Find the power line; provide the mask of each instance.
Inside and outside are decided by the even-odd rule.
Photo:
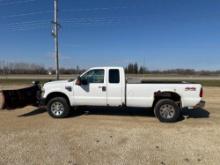
[[[52,13],[52,11],[39,11],[35,12],[31,12],[18,14],[17,14],[5,16],[1,16],[1,18],[9,18],[22,17],[33,15],[37,15],[49,13]]]
[[[124,16],[122,17],[90,17],[92,18],[84,17],[79,17],[68,19],[64,19],[62,22],[66,25],[64,26],[77,25],[85,25],[102,24],[109,24],[122,23],[128,21],[132,21],[132,18],[136,18],[141,16]],[[7,24],[6,27],[7,28],[10,30],[12,29],[16,29],[20,28],[25,29],[37,25],[49,25],[49,19],[45,19],[47,20],[36,20],[30,21],[16,22]],[[54,27],[54,24],[53,25]]]
[[[124,17],[105,17],[97,18],[81,17],[63,20],[65,21],[62,22],[68,26],[73,25],[85,25],[102,24],[110,24],[119,23],[123,21],[128,18],[130,19],[132,17],[137,17],[135,16],[130,16],[126,17],[122,16]],[[17,22],[9,24],[8,25],[8,29],[11,30],[15,31],[20,30],[29,30],[41,28],[46,26],[49,22],[49,20],[44,20],[46,21],[40,20],[34,20],[36,21]],[[88,11],[99,11],[112,10],[128,8],[129,7],[124,6],[120,6],[118,7],[104,7],[100,8],[74,9],[64,9],[63,12],[78,12],[83,11],[81,12]],[[6,18],[23,17],[32,15],[36,15],[48,13],[52,13],[53,12],[48,10],[46,11],[39,11],[23,13],[5,16],[0,17],[2,18]],[[12,4],[23,3],[34,2],[38,0],[26,0],[14,1],[4,0],[0,0],[0,2],[4,2],[4,3],[9,5]],[[53,28],[54,35],[55,37],[55,32],[57,28],[57,34],[58,32],[59,26],[58,22],[55,21],[55,17],[54,15]],[[55,9],[54,14],[58,12],[59,11]],[[54,5],[55,3],[56,0],[54,0]],[[33,27],[36,26],[35,28]]]
[[[114,20],[121,20],[121,17],[102,17],[90,18],[86,17],[83,17],[79,18],[75,18],[67,19],[63,19],[65,20],[61,22],[66,23],[68,23],[78,21],[99,21]]]
[[[24,0],[22,1],[17,1],[4,3],[4,1],[1,5],[0,3],[0,6],[5,6],[19,4],[28,3],[32,2],[36,2],[38,0]]]
[[[69,24],[74,23],[72,24],[79,23],[83,23],[88,24],[88,23],[92,24],[97,23],[120,23],[128,21],[131,21],[131,18],[139,18],[139,16],[127,16],[123,17],[108,17],[92,18],[84,18],[86,17],[82,18],[84,17],[80,18],[75,18],[67,19],[63,21],[61,21],[65,24]]]
[[[35,23],[29,23],[21,24],[23,23],[18,24],[14,24],[14,25],[8,27],[7,29],[10,31],[23,31],[34,30],[39,29],[48,28],[49,22],[37,22]],[[66,25],[66,27],[77,26],[81,25],[83,26],[90,25],[101,24],[99,25],[103,24],[101,25],[108,24],[112,24],[119,23],[119,21],[114,20],[104,21],[98,20],[96,21],[80,21],[65,23]]]
[[[2,3],[7,2],[11,2],[11,0],[0,0],[0,2],[4,2]]]
[[[18,22],[7,24],[7,29],[11,31],[25,30],[28,29],[26,30],[33,29],[37,29],[38,26],[42,26],[43,25],[49,27],[48,24],[49,26],[50,21],[48,20],[41,20],[37,21],[30,21],[22,22]],[[36,26],[36,28],[34,28],[32,27]]]
[[[75,20],[63,21],[63,23],[69,25],[69,24],[74,25],[87,25],[98,24],[96,23],[101,24],[109,24],[118,23],[122,22],[118,19],[83,19],[81,20]]]
[[[41,24],[27,27],[17,27],[9,29],[9,30],[13,32],[18,31],[23,31],[36,30],[36,29],[39,30],[40,29],[44,29],[48,28],[48,24],[44,24],[40,25]]]
[[[131,17],[107,17],[93,18],[79,17],[77,18],[67,19],[63,21],[62,21],[67,27],[73,25],[91,25],[100,24],[98,25],[111,24],[122,23],[123,21],[130,20]],[[34,21],[29,21],[19,22],[11,23],[7,24],[7,28],[10,30],[16,31],[21,29],[24,30],[29,30],[36,29],[38,28],[33,28],[33,26],[46,25],[48,26],[50,21],[48,20],[36,20]],[[54,23],[53,26],[54,28]],[[135,16],[134,18],[136,18]]]
[[[23,28],[37,25],[39,25],[45,24],[46,26],[46,24],[49,25],[49,22],[35,22],[37,23],[24,24],[20,24],[9,26],[9,28],[12,28],[25,27]]]
[[[34,20],[36,21],[32,21],[18,22],[6,24],[10,26],[11,25],[15,25],[28,24],[35,24],[36,23],[47,22],[48,24],[49,20]]]
[[[79,12],[83,11],[81,12],[90,11],[102,11],[109,10],[124,9],[129,7],[112,7],[110,8],[104,7],[102,8],[89,8],[85,9],[81,8],[82,9],[65,9],[61,11],[64,12]],[[4,16],[1,16],[1,18],[10,18],[19,17],[23,17],[31,15],[38,15],[48,13],[52,13],[52,11],[48,11],[50,10],[46,11],[41,11],[31,12],[16,14]]]
[[[99,11],[104,10],[109,10],[122,9],[129,8],[127,7],[110,7],[112,8],[108,7],[105,7],[101,8],[93,8],[81,9],[83,8],[79,9],[64,9],[63,12],[77,12],[84,11],[82,12],[87,11],[96,11],[101,10]]]
[[[10,5],[21,4],[25,3],[34,2],[38,0],[24,0],[22,1],[9,2],[1,4],[0,5],[1,6],[6,6]]]

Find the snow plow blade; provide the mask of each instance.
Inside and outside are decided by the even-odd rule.
[[[0,91],[0,109],[12,110],[17,108],[21,108],[29,105],[36,106],[38,106],[40,99],[41,94],[41,90],[40,86],[38,82],[34,82],[32,86],[20,89],[14,90],[6,90]]]

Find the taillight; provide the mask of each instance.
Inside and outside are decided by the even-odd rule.
[[[200,97],[203,97],[204,93],[203,88],[201,88],[200,95]]]

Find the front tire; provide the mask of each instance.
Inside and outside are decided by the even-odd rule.
[[[70,112],[70,107],[66,99],[62,97],[56,97],[52,99],[48,102],[47,107],[48,112],[51,117],[56,118],[63,118],[68,116]]]
[[[155,116],[160,120],[158,121],[165,122],[175,122],[179,119],[180,115],[180,109],[178,105],[172,100],[168,99],[161,99],[163,100],[159,100],[156,104],[154,108],[154,110]]]

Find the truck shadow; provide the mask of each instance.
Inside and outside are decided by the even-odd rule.
[[[154,114],[152,109],[147,109],[147,110],[143,108],[123,108],[105,107],[79,107],[76,109],[72,108],[69,118],[78,117],[78,116],[87,115],[100,115],[125,116],[145,116],[154,117]],[[42,114],[43,113],[47,112],[46,109],[40,108],[36,109],[33,110],[33,111],[17,116],[20,117],[28,117]]]
[[[33,111],[17,116],[19,117],[27,117],[41,114],[46,112],[46,109],[40,108],[36,109],[34,109]]]
[[[70,117],[76,117],[82,115],[100,115],[125,116],[142,116],[151,117],[155,117],[154,113],[152,108],[147,109],[145,108],[121,108],[103,107],[81,107],[71,113]],[[182,116],[181,116],[179,121],[185,120],[183,119],[185,118],[209,118],[210,113],[205,109],[182,109]]]
[[[72,112],[69,118],[74,117],[75,117],[83,115],[102,115],[119,116],[140,116],[155,117],[154,113],[152,109],[140,108],[125,108],[107,107],[80,107],[73,111]]]
[[[72,109],[69,118],[72,118],[84,115],[102,115],[121,116],[138,116],[155,117],[153,110],[154,109],[138,108],[124,108],[106,107],[79,107],[76,109]],[[210,113],[205,109],[183,109],[182,112],[182,116],[179,121],[184,120],[184,117],[189,118],[209,118]],[[36,109],[33,110],[33,111],[17,116],[20,117],[28,117],[42,114],[43,113],[47,112],[46,109],[40,108]]]
[[[186,109],[182,109],[182,115],[188,118],[209,118],[210,113],[205,109],[200,108],[196,109],[190,109],[184,108]]]

